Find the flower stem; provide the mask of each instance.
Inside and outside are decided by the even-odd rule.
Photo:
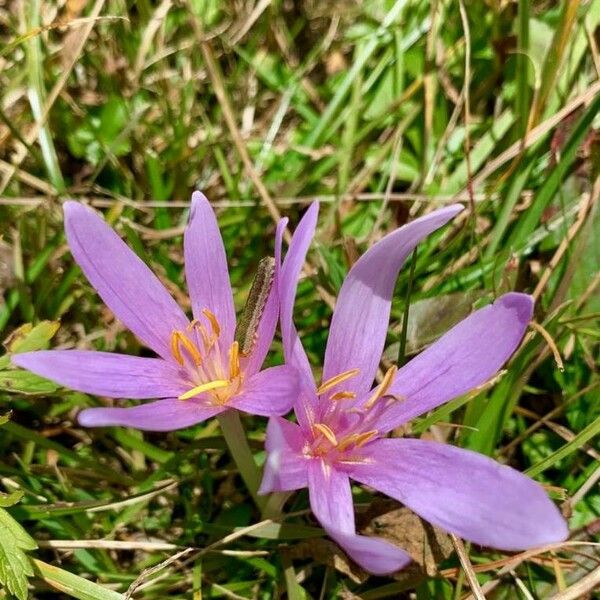
[[[283,507],[288,498],[292,495],[292,492],[273,492],[268,496],[262,511],[261,515],[263,519],[276,519],[281,515]]]
[[[246,436],[238,411],[234,410],[227,410],[217,416],[223,435],[233,459],[237,466],[241,476],[257,507],[262,511],[266,504],[267,498],[258,495],[258,491],[261,479],[261,472],[255,461],[249,445]]]

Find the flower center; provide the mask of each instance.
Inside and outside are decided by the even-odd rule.
[[[379,433],[376,429],[360,432],[347,432],[342,436],[338,438],[330,426],[324,423],[316,423],[312,425],[313,440],[307,444],[304,453],[306,456],[323,458],[327,456],[335,461],[342,461],[352,459],[351,454],[369,442],[378,437]]]
[[[179,400],[187,400],[201,394],[206,394],[211,404],[222,405],[238,392],[244,379],[240,367],[240,358],[239,343],[235,340],[227,350],[228,364],[224,364],[220,343],[221,328],[217,318],[209,309],[205,308],[201,311],[206,319],[207,325],[195,319],[191,322],[186,331],[174,330],[171,334],[171,353],[176,362],[187,370],[190,376],[190,389],[178,397]]]
[[[366,400],[358,399],[355,392],[340,389],[338,385],[359,374],[359,369],[352,369],[339,374],[323,382],[316,391],[319,396],[331,392],[327,399],[331,401],[318,415],[311,427],[312,439],[307,440],[304,452],[305,456],[325,458],[329,460],[345,462],[361,460],[359,449],[380,435],[376,425],[378,417],[389,407],[390,403],[402,399],[389,393],[398,368],[392,365],[386,372],[381,382]]]

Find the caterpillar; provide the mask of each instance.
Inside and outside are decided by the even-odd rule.
[[[256,274],[254,279],[235,331],[235,340],[239,345],[241,356],[248,356],[252,350],[257,340],[258,327],[266,305],[273,284],[275,271],[275,260],[271,257],[266,257],[261,259],[258,265]]]

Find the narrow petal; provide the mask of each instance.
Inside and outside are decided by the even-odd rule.
[[[354,514],[350,484],[348,476],[321,460],[313,460],[309,465],[308,475],[310,504],[313,512],[330,537],[336,541],[356,563],[366,570],[377,575],[387,575],[400,569],[410,562],[410,556],[399,548],[379,538],[362,536],[355,533]]]
[[[296,424],[279,417],[274,417],[269,420],[267,429],[265,445],[267,453],[267,459],[265,463],[263,479],[258,493],[263,494],[274,492],[290,491],[308,487],[308,459],[302,455],[304,440],[300,427]]]
[[[353,465],[348,471],[352,478],[402,502],[428,521],[452,533],[478,544],[511,551],[522,550],[564,540],[568,534],[568,528],[560,513],[540,485],[512,468],[501,465],[489,458],[474,452],[439,443],[412,439],[380,439],[365,447],[367,463]]]
[[[295,368],[287,365],[281,365],[266,369],[249,378],[245,383],[241,392],[230,401],[229,406],[251,414],[263,416],[280,416],[288,413],[291,409],[299,389],[299,377]]]
[[[423,352],[414,358],[398,372],[389,392],[401,399],[382,414],[379,424],[380,431],[388,431],[484,383],[494,375],[508,359],[520,343],[531,319],[533,310],[533,301],[530,296],[518,293],[507,293],[492,304],[477,311],[462,321]]]
[[[169,344],[171,332],[175,329],[185,329],[188,323],[186,316],[158,279],[143,262],[94,211],[76,202],[69,201],[64,204],[65,230],[72,254],[88,279],[105,303],[122,322],[145,344],[167,360],[171,358]]]
[[[464,208],[460,205],[452,205],[436,211],[415,220],[390,233],[372,247],[353,265],[342,286],[331,322],[324,363],[323,381],[341,373],[358,367],[360,374],[343,384],[343,389],[362,394],[370,389],[383,351],[389,320],[391,301],[399,271],[405,260],[421,240],[444,225]]]
[[[165,399],[129,408],[91,408],[82,410],[78,416],[79,423],[85,427],[116,426],[124,426],[146,431],[171,431],[188,427],[203,421],[222,412],[224,407],[207,406],[191,400],[184,401],[173,399]]]
[[[295,366],[305,380],[305,385],[314,390],[316,387],[308,359],[293,323],[293,309],[299,276],[305,261],[306,256],[316,228],[319,209],[319,202],[313,202],[301,220],[293,236],[282,267],[279,286],[281,330],[284,348],[284,353],[286,362]]]
[[[184,392],[189,387],[182,379],[182,374],[174,364],[159,358],[144,358],[104,352],[69,350],[53,350],[15,354],[12,358],[13,363],[71,389],[85,393],[114,398],[141,399],[176,397]]]
[[[288,220],[285,218],[278,223],[276,230],[275,243],[275,273],[268,299],[265,306],[257,329],[255,345],[250,355],[243,364],[243,369],[250,374],[258,372],[263,363],[272,343],[276,328],[279,315],[279,283],[281,264],[281,252],[283,232]]]
[[[366,571],[375,575],[383,576],[392,574],[402,569],[412,561],[411,557],[399,547],[378,537],[370,537],[362,535],[327,532],[335,540],[354,561]]]
[[[205,196],[199,192],[193,192],[190,219],[184,235],[184,250],[186,281],[192,304],[193,315],[196,319],[203,320],[202,309],[208,309],[216,315],[221,327],[221,335],[225,347],[229,347],[233,340],[236,322],[235,311],[224,246],[214,211]]]

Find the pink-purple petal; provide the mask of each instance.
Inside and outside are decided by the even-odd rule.
[[[364,569],[376,575],[387,575],[400,569],[410,562],[410,556],[399,548],[381,539],[357,535],[355,531],[354,513],[350,483],[348,476],[323,460],[313,459],[309,464],[308,472],[309,494],[311,509],[329,536],[337,542],[356,563]]]
[[[389,234],[369,249],[353,266],[345,279],[339,294],[331,323],[325,356],[323,377],[324,381],[344,371],[357,368],[361,370],[357,376],[343,383],[343,389],[361,394],[367,392],[371,386],[383,351],[389,320],[391,301],[399,271],[407,257],[421,240],[444,225],[464,208],[460,205],[451,205],[414,220]]]
[[[508,293],[497,299],[494,303],[475,312],[457,325],[399,370],[389,392],[401,398],[383,413],[378,423],[379,431],[388,431],[486,382],[502,367],[520,343],[531,319],[533,310],[533,300],[530,296],[519,293]]]
[[[308,483],[308,460],[302,453],[305,438],[298,425],[280,417],[274,417],[269,420],[267,429],[265,445],[267,452],[267,457],[264,467],[264,473],[259,492],[261,494],[296,490],[306,487]]]
[[[78,416],[79,423],[85,427],[116,426],[124,426],[146,431],[171,431],[188,427],[201,422],[222,412],[225,408],[221,406],[208,406],[193,399],[183,401],[175,399],[167,399],[145,403],[131,408],[90,408],[82,410]]]
[[[16,354],[12,356],[12,362],[17,365],[71,389],[90,394],[114,398],[143,399],[176,397],[191,387],[183,379],[185,374],[173,363],[157,358],[146,358],[103,352],[71,350],[49,350]]]
[[[281,416],[290,411],[298,392],[299,380],[296,368],[286,365],[281,365],[263,370],[247,379],[244,383],[241,392],[229,401],[229,407],[237,409],[251,414],[263,416]]]
[[[411,557],[399,547],[378,537],[371,537],[355,534],[348,534],[336,532],[327,532],[358,565],[371,574],[381,576],[390,575],[402,569],[412,561]]]
[[[294,233],[282,267],[279,285],[280,309],[280,323],[286,363],[294,365],[300,373],[304,380],[304,384],[310,389],[316,389],[309,361],[293,323],[293,308],[299,277],[316,228],[319,209],[319,202],[313,202],[307,210]]]
[[[510,551],[527,549],[565,540],[568,534],[566,522],[540,485],[512,468],[504,466],[480,454],[441,443],[412,439],[380,439],[365,447],[365,463],[351,466],[349,473],[352,478],[402,502],[426,520],[454,534],[478,544]]]
[[[170,359],[169,341],[172,329],[185,329],[188,323],[186,316],[159,280],[144,263],[102,219],[92,209],[73,201],[64,203],[65,231],[72,254],[88,279],[105,303],[122,322],[145,344],[165,359]]]
[[[221,339],[227,349],[233,341],[236,323],[236,318],[225,250],[215,214],[209,202],[201,192],[193,192],[190,219],[184,235],[184,251],[186,280],[194,317],[204,321],[202,310],[207,308],[216,315],[221,327]]]

